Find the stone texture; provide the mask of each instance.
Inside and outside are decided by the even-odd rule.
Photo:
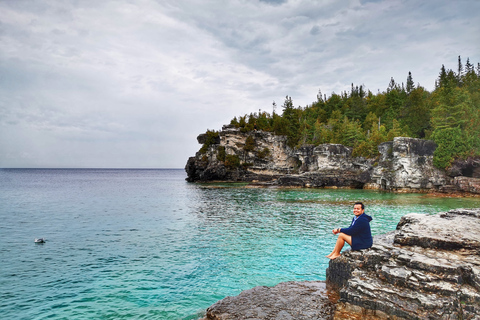
[[[476,178],[480,178],[480,157],[468,157],[467,159],[455,160],[452,164],[447,170],[447,174],[452,177],[460,176],[465,177]]]
[[[480,319],[480,209],[470,210],[461,209],[435,215],[410,214],[402,218],[395,232],[374,239],[373,248],[359,252],[347,252],[331,262],[327,271],[327,282],[339,290],[340,299],[338,303],[335,318],[341,320],[343,314],[357,315],[367,314],[373,319]]]
[[[472,158],[462,161],[456,161],[447,172],[433,167],[433,156],[436,146],[434,141],[401,137],[379,145],[379,159],[352,158],[352,149],[339,144],[305,145],[295,150],[287,146],[285,136],[278,136],[270,132],[258,131],[244,132],[233,126],[224,126],[214,144],[204,153],[197,152],[196,156],[189,158],[185,168],[188,181],[240,181],[253,182],[261,186],[283,186],[323,188],[330,187],[362,188],[402,192],[435,192],[480,194],[480,159]],[[218,160],[219,148],[224,148],[226,155],[237,157],[241,165],[235,168],[226,166],[224,161]],[[206,134],[200,134],[197,139],[200,144],[206,142]],[[246,147],[248,138],[253,141],[253,147]]]
[[[436,189],[450,182],[443,171],[438,169],[433,166],[433,156],[436,146],[433,141],[412,138],[396,137],[393,141],[382,143],[379,147],[379,151],[381,155],[378,165],[373,168],[371,187],[378,189],[397,191],[420,191]]]
[[[286,282],[273,287],[257,287],[243,292],[235,297],[227,297],[208,308],[205,319],[210,320],[245,319],[393,319],[397,320],[404,319],[480,319],[480,209],[459,209],[433,215],[410,214],[401,218],[396,230],[387,234],[375,237],[372,248],[361,251],[344,251],[340,257],[331,261],[327,270],[327,282]]]
[[[204,319],[211,320],[257,319],[286,320],[299,320],[332,319],[333,315],[335,298],[328,295],[325,282],[317,281],[311,281],[307,282],[289,282],[281,283],[273,287],[260,286],[249,290],[244,291],[239,295],[235,297],[227,297],[208,308]]]
[[[453,181],[453,185],[455,186],[456,190],[462,191],[466,193],[480,194],[480,178],[473,178],[469,177],[459,176],[460,177],[455,177]]]

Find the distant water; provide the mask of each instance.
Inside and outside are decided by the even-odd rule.
[[[5,319],[197,319],[215,301],[259,285],[272,286],[282,281],[297,280],[324,280],[328,261],[324,256],[330,252],[336,238],[329,230],[339,226],[348,226],[351,219],[353,201],[363,200],[367,207],[366,212],[373,216],[372,228],[375,235],[393,230],[402,215],[412,212],[433,213],[461,207],[480,207],[480,198],[442,198],[413,194],[395,194],[358,190],[287,189],[253,189],[234,184],[200,185],[186,183],[184,170],[64,170],[0,169],[0,315]],[[46,244],[34,244],[35,237],[46,237]]]

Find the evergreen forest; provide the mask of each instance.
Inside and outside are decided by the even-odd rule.
[[[446,168],[456,159],[462,159],[474,156],[480,156],[480,62],[476,66],[467,59],[464,65],[459,55],[457,70],[446,69],[443,65],[435,82],[435,89],[431,93],[419,84],[415,84],[410,71],[405,83],[397,83],[392,77],[386,91],[374,94],[362,85],[356,87],[352,84],[350,92],[333,93],[328,97],[319,91],[316,101],[305,107],[295,107],[291,97],[287,96],[283,102],[281,115],[275,112],[276,105],[273,101],[273,113],[259,112],[233,118],[230,123],[245,132],[257,129],[287,136],[287,144],[293,148],[308,144],[318,145],[325,143],[341,144],[353,148],[352,155],[373,158],[378,156],[378,145],[399,136],[434,140],[437,145],[434,155],[434,164],[439,168]]]

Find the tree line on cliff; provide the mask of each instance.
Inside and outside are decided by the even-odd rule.
[[[315,102],[305,107],[295,107],[291,97],[287,96],[282,106],[282,114],[262,112],[232,118],[231,123],[245,133],[257,129],[287,136],[287,144],[292,148],[307,144],[337,143],[353,148],[352,155],[372,158],[378,155],[378,144],[400,136],[435,140],[437,147],[434,156],[434,164],[440,168],[446,168],[456,159],[480,155],[480,63],[475,67],[468,58],[464,66],[459,55],[457,71],[446,69],[443,65],[435,82],[435,88],[431,93],[419,84],[415,85],[410,71],[405,83],[398,84],[392,77],[386,91],[375,94],[361,86],[352,85],[350,92],[333,93],[328,97],[319,93]],[[277,107],[274,101],[273,110]]]

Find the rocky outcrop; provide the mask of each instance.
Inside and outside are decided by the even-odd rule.
[[[240,295],[233,297],[227,297],[208,308],[204,320],[216,320],[259,319],[306,320],[331,320],[335,306],[329,298],[327,292],[325,282],[315,281],[308,282],[289,282],[281,283],[273,287],[260,286],[249,290],[243,291]]]
[[[402,218],[395,232],[376,238],[371,249],[359,252],[347,252],[331,262],[327,271],[327,281],[339,291],[340,299],[336,307],[335,318],[339,319],[356,316],[367,319],[480,319],[480,210],[467,210],[461,209],[435,215],[410,214]]]
[[[242,132],[242,130],[233,126],[224,126],[214,139],[209,140],[207,134],[198,135],[197,141],[205,146],[194,157],[190,157],[185,168],[188,181],[246,181],[268,186],[323,187],[337,187],[360,188],[405,192],[447,192],[480,193],[480,159],[472,158],[454,163],[448,172],[433,167],[433,156],[436,146],[434,141],[401,137],[397,137],[393,140],[379,145],[379,157],[375,159],[367,159],[360,157],[352,157],[352,148],[337,144],[305,145],[294,150],[288,146],[286,137],[276,135],[270,132],[258,131]]]
[[[187,175],[187,180],[191,182],[196,181],[213,181],[217,180],[236,181],[272,181],[280,176],[294,172],[298,167],[298,162],[292,151],[286,144],[286,137],[274,135],[273,133],[261,131],[248,132],[244,132],[232,126],[224,126],[221,132],[219,132],[217,140],[202,151],[197,152],[195,157],[190,157],[185,168]],[[197,139],[201,144],[205,144],[206,140],[205,135],[201,134]]]
[[[415,191],[436,190],[450,182],[444,172],[438,169],[433,166],[433,156],[436,146],[434,141],[402,137],[397,137],[392,141],[383,143],[379,145],[379,151],[381,155],[379,160],[378,165],[374,166],[372,171],[370,187],[376,189],[399,191]]]
[[[459,176],[461,177],[455,177],[453,181],[453,183],[455,190],[459,190],[467,193],[480,194],[480,178],[474,178]]]
[[[460,209],[434,215],[409,214],[401,218],[396,231],[374,238],[374,244],[371,249],[360,251],[344,251],[340,257],[331,261],[327,270],[327,288],[324,282],[292,282],[282,283],[274,287],[257,287],[243,292],[236,297],[227,297],[208,308],[205,319],[212,320],[243,319],[440,319],[480,319],[480,209]]]

